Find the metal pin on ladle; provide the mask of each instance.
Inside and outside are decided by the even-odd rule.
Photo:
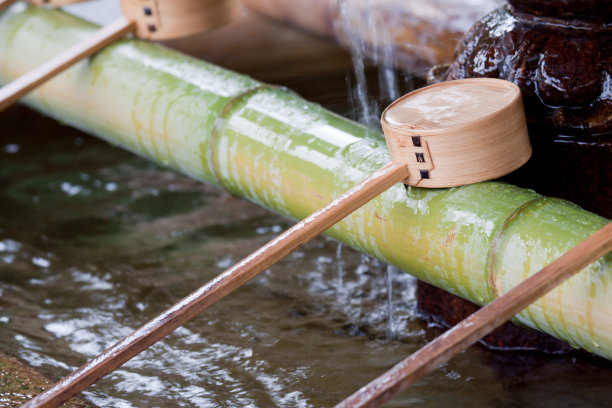
[[[161,1],[139,0],[121,0],[122,16],[99,30],[90,37],[71,47],[55,57],[4,86],[0,90],[0,112],[37,87],[81,60],[94,54],[113,42],[132,32],[141,39],[154,40],[168,40],[210,30],[227,23],[238,14],[240,7],[240,0],[183,0]],[[35,0],[34,3],[58,6],[76,2],[75,0]],[[0,9],[9,5],[15,0],[4,0],[0,5]]]
[[[56,407],[126,362],[262,272],[293,251],[326,230],[363,205],[395,184],[402,182],[409,185],[427,187],[450,187],[497,178],[518,168],[527,161],[531,153],[520,92],[511,82],[495,79],[467,79],[438,84],[418,90],[402,97],[386,109],[382,116],[382,123],[392,161],[360,183],[219,275],[50,388],[27,403],[23,407]]]

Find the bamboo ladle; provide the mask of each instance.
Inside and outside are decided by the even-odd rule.
[[[435,187],[449,187],[497,178],[514,170],[526,162],[531,153],[520,92],[511,82],[495,79],[467,79],[443,83],[420,89],[401,98],[386,109],[382,116],[382,123],[392,160],[371,176],[222,273],[47,390],[28,402],[23,407],[56,407],[138,354],[262,272],[296,249],[332,226],[343,218],[395,184],[401,182],[412,186]]]
[[[43,83],[81,60],[90,56],[115,41],[131,33],[143,39],[152,40],[165,40],[188,36],[197,33],[207,31],[227,23],[237,15],[240,10],[240,0],[172,0],[162,1],[140,0],[121,0],[122,16],[99,30],[90,37],[80,42],[43,64],[0,88],[0,112]],[[80,0],[35,0],[34,3],[43,4],[62,5]],[[10,4],[16,0],[5,0],[0,6],[0,11],[5,3]]]
[[[35,5],[40,6],[54,7],[58,7],[84,1],[86,0],[29,0],[29,2]],[[0,0],[0,11],[1,11],[7,8],[11,5],[15,3],[20,0]]]

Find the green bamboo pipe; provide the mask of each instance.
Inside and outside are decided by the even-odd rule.
[[[23,102],[34,109],[197,179],[217,186],[296,220],[304,218],[389,161],[383,135],[334,114],[282,88],[273,87],[156,45],[138,40],[123,40],[71,68],[26,97]],[[392,264],[414,276],[481,305],[486,304],[544,266],[605,225],[609,221],[563,200],[543,197],[532,191],[499,182],[488,182],[458,188],[444,189],[392,188],[326,232],[329,236]],[[515,317],[516,322],[542,331],[612,360],[612,255],[608,254]],[[0,83],[6,83],[91,34],[97,27],[60,11],[39,9],[17,4],[0,15]]]

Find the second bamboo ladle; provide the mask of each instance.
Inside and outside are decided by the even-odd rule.
[[[84,1],[86,0],[29,0],[33,5],[51,7],[60,7],[71,4]],[[0,0],[0,11],[3,10],[20,0]]]
[[[240,12],[240,0],[172,0],[162,1],[140,0],[121,0],[123,16],[99,30],[90,37],[75,45],[47,62],[0,88],[0,112],[37,87],[81,60],[94,54],[113,42],[131,33],[148,40],[165,40],[187,36],[197,33],[207,31],[227,23]],[[52,0],[54,5],[59,5],[76,2],[75,0]],[[0,5],[7,5],[14,0],[4,0]],[[35,0],[36,3],[48,3],[43,0]]]

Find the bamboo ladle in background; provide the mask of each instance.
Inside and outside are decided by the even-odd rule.
[[[450,187],[498,178],[518,168],[529,159],[531,152],[520,91],[513,83],[496,79],[467,79],[438,84],[415,91],[401,98],[388,107],[382,115],[382,123],[392,161],[320,210],[311,215],[236,264],[71,374],[24,405],[28,408],[57,406],[129,360],[286,256],[395,184],[402,182],[409,185],[427,187]]]
[[[86,0],[27,0],[34,5],[41,6],[54,7],[58,7],[84,1]],[[0,11],[1,11],[7,8],[11,5],[15,3],[20,0],[0,0]]]
[[[212,29],[227,23],[240,12],[240,0],[174,0],[162,1],[140,0],[120,0],[121,6],[124,15],[99,30],[90,37],[82,41],[50,60],[0,88],[0,112],[46,81],[83,59],[88,57],[115,41],[130,33],[147,40],[164,40],[187,36]],[[34,0],[36,4],[62,5],[75,2],[80,0]],[[0,6],[0,10],[11,3],[16,0],[5,0]]]

